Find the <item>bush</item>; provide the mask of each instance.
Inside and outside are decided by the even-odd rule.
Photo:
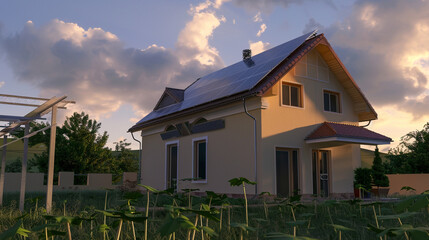
[[[365,168],[356,168],[354,171],[354,187],[357,188],[362,187],[367,190],[370,190],[372,181],[371,174],[372,173],[371,169]]]
[[[372,181],[374,186],[381,187],[388,187],[389,185],[389,180],[387,176],[385,175],[384,168],[383,166],[381,156],[380,158],[378,147],[375,150],[374,155],[375,155],[372,167]]]

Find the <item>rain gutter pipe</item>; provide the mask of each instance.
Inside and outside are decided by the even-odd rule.
[[[370,125],[372,120],[368,120],[370,121],[365,125],[364,125],[360,127],[364,128]]]
[[[132,137],[135,141],[139,143],[139,153],[138,168],[138,183],[141,183],[141,159],[142,145],[141,141],[138,140],[134,137],[133,132],[130,132],[132,136]]]
[[[254,181],[256,182],[255,187],[255,196],[257,196],[258,192],[257,188],[258,184],[257,179],[257,127],[256,118],[249,113],[246,106],[246,98],[243,98],[243,105],[245,113],[251,118],[253,119],[254,123],[254,167],[255,165],[254,172]]]

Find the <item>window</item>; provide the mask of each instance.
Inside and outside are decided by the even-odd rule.
[[[303,106],[302,101],[302,90],[301,85],[292,84],[288,83],[283,83],[282,86],[282,105],[301,107]]]
[[[204,139],[195,139],[193,142],[193,178],[197,181],[206,181],[207,177],[207,138],[202,138]]]
[[[176,192],[177,188],[177,179],[178,159],[178,142],[172,142],[166,144],[166,158],[167,156],[166,163],[166,188],[173,188]]]
[[[324,91],[324,110],[327,111],[340,113],[341,111],[340,106],[341,108],[339,93],[337,93],[329,91]]]

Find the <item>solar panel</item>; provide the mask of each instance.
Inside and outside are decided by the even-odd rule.
[[[184,93],[184,101],[153,111],[142,119],[137,124],[161,117],[182,110],[193,107],[225,97],[233,95],[242,92],[250,90],[254,87],[270,72],[296,49],[308,39],[316,34],[312,32],[303,35],[290,41],[270,49],[254,56],[250,59],[254,62],[252,63],[241,61],[200,78],[186,89]]]

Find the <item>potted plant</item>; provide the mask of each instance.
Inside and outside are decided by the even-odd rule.
[[[376,147],[374,154],[374,159],[372,167],[372,180],[373,186],[376,188],[372,188],[372,192],[375,196],[380,197],[387,197],[387,195],[389,191],[389,180],[387,176],[385,175],[384,168],[382,162],[382,160],[379,153],[378,147]]]
[[[371,169],[367,168],[356,168],[354,171],[354,193],[356,198],[364,198],[369,197],[369,192],[371,189],[372,178],[371,177]]]

